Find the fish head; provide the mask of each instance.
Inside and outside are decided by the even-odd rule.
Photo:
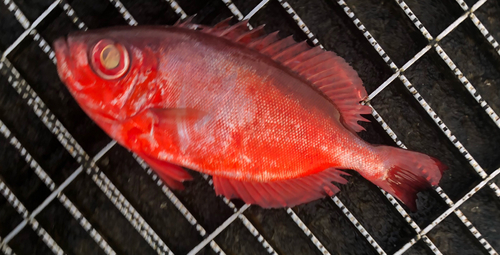
[[[136,113],[146,106],[144,105],[146,100],[142,100],[142,106],[130,106],[130,101],[134,94],[140,93],[142,97],[151,98],[155,91],[155,84],[158,62],[150,42],[143,40],[136,30],[128,28],[114,28],[108,29],[73,33],[64,38],[57,39],[54,44],[57,62],[57,68],[59,76],[70,92],[85,112],[99,124],[103,122],[115,122],[120,121]]]

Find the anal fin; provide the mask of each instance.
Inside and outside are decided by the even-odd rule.
[[[192,176],[185,170],[181,167],[177,165],[148,156],[144,154],[137,154],[160,176],[160,177],[170,188],[178,190],[183,190],[184,188],[182,182],[188,180],[193,180]]]
[[[326,196],[331,196],[340,191],[332,182],[343,184],[348,182],[340,175],[348,175],[347,173],[333,168],[329,168],[321,172],[307,176],[293,179],[270,182],[265,183],[261,182],[248,182],[231,179],[218,176],[213,176],[214,187],[217,195],[223,195],[229,199],[234,198],[239,198],[248,204],[256,204],[264,208],[292,207],[301,204],[316,200]]]

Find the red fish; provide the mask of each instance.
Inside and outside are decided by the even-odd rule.
[[[110,136],[120,144],[138,154],[174,189],[183,189],[182,182],[193,178],[182,167],[212,175],[216,193],[231,198],[241,198],[245,203],[257,204],[265,208],[293,206],[335,194],[340,190],[333,182],[345,184],[343,169],[353,169],[415,210],[416,192],[433,185],[437,185],[445,167],[435,159],[423,154],[386,146],[374,146],[363,141],[356,133],[364,130],[357,121],[368,121],[360,115],[371,113],[371,108],[359,103],[368,96],[358,75],[343,59],[332,52],[309,46],[306,42],[298,43],[291,37],[279,40],[277,33],[265,34],[262,26],[249,31],[246,21],[231,25],[227,20],[212,27],[193,24],[189,21],[169,27],[121,27],[73,34],[54,43],[59,75],[83,110]]]

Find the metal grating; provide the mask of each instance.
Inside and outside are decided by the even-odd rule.
[[[25,9],[17,7],[15,1],[5,0],[4,5],[5,12],[14,17],[24,30],[4,48],[0,64],[0,70],[6,81],[0,83],[4,86],[10,85],[17,93],[21,100],[35,115],[57,140],[66,152],[79,166],[64,178],[59,177],[55,180],[53,172],[46,173],[44,169],[37,162],[42,160],[39,151],[29,144],[30,139],[22,139],[23,133],[16,132],[17,124],[10,119],[0,123],[0,130],[9,146],[15,149],[23,159],[25,163],[48,189],[48,195],[35,203],[27,197],[19,198],[15,195],[16,187],[10,185],[9,181],[0,179],[0,190],[5,198],[7,207],[12,207],[23,219],[11,229],[1,230],[8,233],[0,235],[1,251],[6,254],[22,254],[26,253],[15,241],[16,236],[21,235],[25,226],[29,225],[50,252],[58,254],[84,252],[73,249],[65,239],[50,233],[56,233],[53,225],[41,216],[50,206],[56,198],[85,232],[93,241],[98,248],[93,251],[97,253],[111,254],[131,253],[139,251],[143,253],[172,254],[185,254],[214,253],[218,254],[233,253],[240,254],[245,251],[249,254],[257,253],[284,254],[293,253],[304,254],[304,250],[294,250],[295,246],[291,243],[283,244],[279,236],[289,236],[286,232],[269,232],[269,223],[261,219],[269,215],[278,215],[285,216],[273,220],[271,224],[277,229],[285,230],[281,226],[286,226],[286,230],[292,232],[299,230],[300,242],[310,242],[301,248],[307,247],[307,251],[312,254],[322,254],[339,253],[343,252],[385,254],[402,254],[410,250],[417,244],[424,247],[424,251],[436,254],[452,253],[437,234],[432,233],[446,221],[454,213],[463,226],[465,239],[473,243],[476,251],[491,254],[498,254],[495,248],[499,249],[498,236],[484,237],[459,208],[472,197],[485,190],[493,195],[491,201],[493,207],[499,203],[500,191],[495,182],[495,178],[500,172],[498,161],[488,164],[488,168],[481,166],[472,155],[458,139],[450,130],[450,126],[456,133],[463,133],[453,125],[448,126],[442,121],[448,117],[440,118],[430,105],[435,101],[426,101],[417,90],[417,84],[413,85],[410,78],[406,74],[411,72],[414,66],[431,54],[433,47],[438,56],[458,80],[471,97],[479,105],[482,112],[475,112],[475,114],[489,117],[490,124],[495,126],[495,132],[500,128],[500,120],[494,109],[499,102],[489,101],[494,105],[489,105],[483,97],[492,98],[488,95],[479,93],[478,88],[473,86],[443,48],[441,43],[463,23],[470,19],[485,42],[500,55],[500,48],[494,37],[475,14],[487,1],[485,0],[476,2],[470,7],[463,1],[451,2],[446,5],[455,5],[464,12],[457,17],[434,38],[424,24],[410,8],[416,6],[420,9],[425,5],[416,3],[408,4],[401,0],[391,1],[384,1],[384,8],[392,8],[391,11],[395,11],[394,6],[399,6],[399,12],[413,24],[427,42],[425,46],[420,49],[403,64],[397,65],[388,54],[382,47],[375,39],[379,33],[372,35],[355,14],[357,8],[362,10],[363,1],[353,4],[341,0],[334,2],[318,0],[320,6],[325,6],[336,11],[333,15],[338,15],[340,20],[350,20],[355,27],[350,27],[345,23],[340,22],[344,29],[360,40],[364,37],[368,43],[360,43],[368,52],[378,54],[383,62],[393,74],[371,90],[367,84],[370,94],[366,103],[374,109],[372,115],[382,128],[396,144],[402,148],[406,147],[377,111],[380,104],[385,113],[387,107],[376,100],[391,87],[400,86],[396,84],[398,79],[404,87],[416,100],[416,104],[434,123],[433,128],[438,129],[458,155],[456,161],[466,162],[470,165],[469,169],[477,174],[478,182],[460,188],[467,188],[468,192],[457,197],[456,192],[452,195],[458,199],[451,199],[444,190],[451,189],[446,186],[435,188],[435,194],[447,208],[429,208],[429,210],[437,210],[439,214],[434,214],[422,220],[420,216],[406,211],[392,196],[381,190],[380,197],[384,197],[381,201],[385,209],[391,211],[393,215],[386,216],[402,221],[407,225],[402,228],[408,228],[412,230],[397,241],[389,241],[381,237],[374,225],[356,205],[343,195],[351,190],[345,188],[343,193],[331,199],[333,207],[325,201],[315,202],[310,205],[288,208],[281,212],[272,210],[268,212],[246,205],[239,206],[226,199],[214,198],[210,201],[214,204],[206,203],[216,208],[206,213],[222,214],[221,219],[209,219],[203,211],[206,207],[196,207],[190,199],[189,194],[174,192],[168,189],[162,182],[141,159],[134,155],[128,154],[128,156],[134,159],[150,180],[148,187],[156,185],[160,192],[175,209],[171,210],[169,215],[164,215],[160,217],[175,217],[175,213],[180,214],[184,221],[191,225],[198,237],[185,245],[179,245],[168,238],[175,238],[175,234],[164,232],[164,225],[153,224],[155,221],[150,212],[144,206],[145,200],[138,201],[123,183],[115,184],[120,179],[108,178],[101,166],[105,169],[107,164],[103,163],[112,160],[112,151],[117,153],[114,141],[109,142],[104,139],[98,143],[105,147],[97,149],[84,140],[81,134],[74,135],[76,131],[74,126],[67,129],[63,124],[71,125],[59,109],[51,108],[55,113],[50,110],[48,105],[53,105],[53,99],[49,97],[47,103],[41,100],[48,95],[42,90],[36,90],[42,88],[36,79],[30,78],[31,74],[20,61],[23,49],[28,41],[33,41],[52,63],[55,63],[54,53],[44,36],[49,36],[53,39],[51,34],[45,31],[54,26],[54,22],[50,23],[56,15],[56,21],[67,19],[75,29],[86,30],[85,16],[77,15],[80,9],[84,9],[85,5],[78,1],[56,1],[48,3],[43,10],[37,12],[28,9],[32,7],[40,9],[39,6],[21,6]],[[187,1],[163,1],[157,0],[155,4],[167,4],[174,16],[168,18],[174,20],[187,17],[186,10],[197,9],[203,21],[213,23],[214,19],[219,20],[232,14],[239,19],[249,19],[253,25],[270,22],[275,24],[280,23],[281,28],[286,25],[290,31],[299,29],[303,32],[302,36],[312,44],[331,49],[332,42],[322,45],[320,39],[329,37],[313,23],[306,25],[307,19],[316,20],[307,11],[308,6],[318,5],[318,3],[298,3],[294,5],[282,0],[256,2],[249,6],[250,1],[244,3],[239,1],[215,1],[200,8],[191,6],[203,5],[204,4]],[[130,226],[127,230],[136,232],[135,236],[142,238],[134,249],[128,251],[125,239],[114,238],[109,229],[113,224],[107,225],[102,223],[89,212],[88,205],[83,204],[74,196],[66,196],[67,191],[72,194],[71,190],[65,191],[79,178],[85,178],[79,176],[82,171],[86,173],[91,181],[113,205],[118,212]],[[313,205],[329,208],[326,213],[313,215],[324,217],[332,217],[337,214],[344,219],[335,219],[341,222],[349,222],[353,227],[355,239],[355,247],[340,248],[330,242],[332,237],[326,238],[327,233],[332,233],[317,226],[310,213]],[[140,25],[145,15],[136,18],[128,5],[133,6],[133,2],[114,0],[110,0],[111,6],[106,7],[105,3],[101,3],[106,12],[114,11],[120,15],[126,25]],[[245,237],[245,231],[256,240],[244,242],[257,243],[263,248],[259,249],[247,245],[245,250],[237,247],[244,241],[235,242],[229,237],[232,232]],[[210,187],[212,184],[210,178],[202,175],[198,183]],[[271,21],[262,18],[273,18],[268,13],[274,14],[281,11],[288,16],[277,15]],[[320,30],[323,34],[318,38],[310,31],[316,29]],[[231,230],[238,227],[238,223],[243,225],[241,231]],[[37,88],[33,89],[23,77],[28,77],[30,83]],[[307,18],[302,19],[297,12],[306,14]],[[281,221],[288,221],[293,224],[281,225]],[[23,199],[30,203],[30,208],[24,205]],[[213,11],[221,7],[228,8],[225,10]],[[344,225],[346,233],[349,232],[349,226]],[[497,216],[490,219],[498,222],[499,218]],[[119,173],[107,169],[106,173]],[[497,133],[491,133],[491,138],[496,137]],[[475,147],[473,143],[467,142],[470,147]],[[21,74],[16,68],[18,64],[20,66]],[[357,185],[366,185],[360,180]],[[9,114],[3,112],[2,119]],[[26,17],[23,11],[31,13]],[[377,193],[376,189],[372,189],[371,193]],[[298,242],[295,238],[288,242]],[[287,22],[283,20],[289,18],[291,22]],[[293,249],[286,249],[287,244]],[[412,249],[414,254],[419,249]],[[216,207],[215,203],[223,204]],[[202,199],[196,203],[203,203]],[[216,238],[223,235],[225,238]],[[40,97],[35,91],[41,93]],[[387,41],[383,46],[387,47]],[[55,65],[49,68],[55,69]],[[86,145],[80,145],[78,141]],[[13,125],[10,129],[6,127]],[[483,189],[486,185],[488,189]],[[179,226],[179,231],[183,231]],[[224,231],[229,231],[226,235]],[[195,14],[188,11],[189,14]],[[98,0],[102,2],[106,0]],[[62,116],[62,120],[58,119]],[[50,227],[51,231],[47,231]]]

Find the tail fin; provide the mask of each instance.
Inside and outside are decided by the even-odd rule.
[[[386,165],[388,168],[384,176],[380,179],[372,181],[377,185],[389,193],[397,198],[410,208],[412,211],[416,211],[416,203],[417,193],[432,186],[438,185],[444,171],[448,168],[438,160],[424,154],[407,150],[385,146],[380,146],[381,153],[387,157]]]

